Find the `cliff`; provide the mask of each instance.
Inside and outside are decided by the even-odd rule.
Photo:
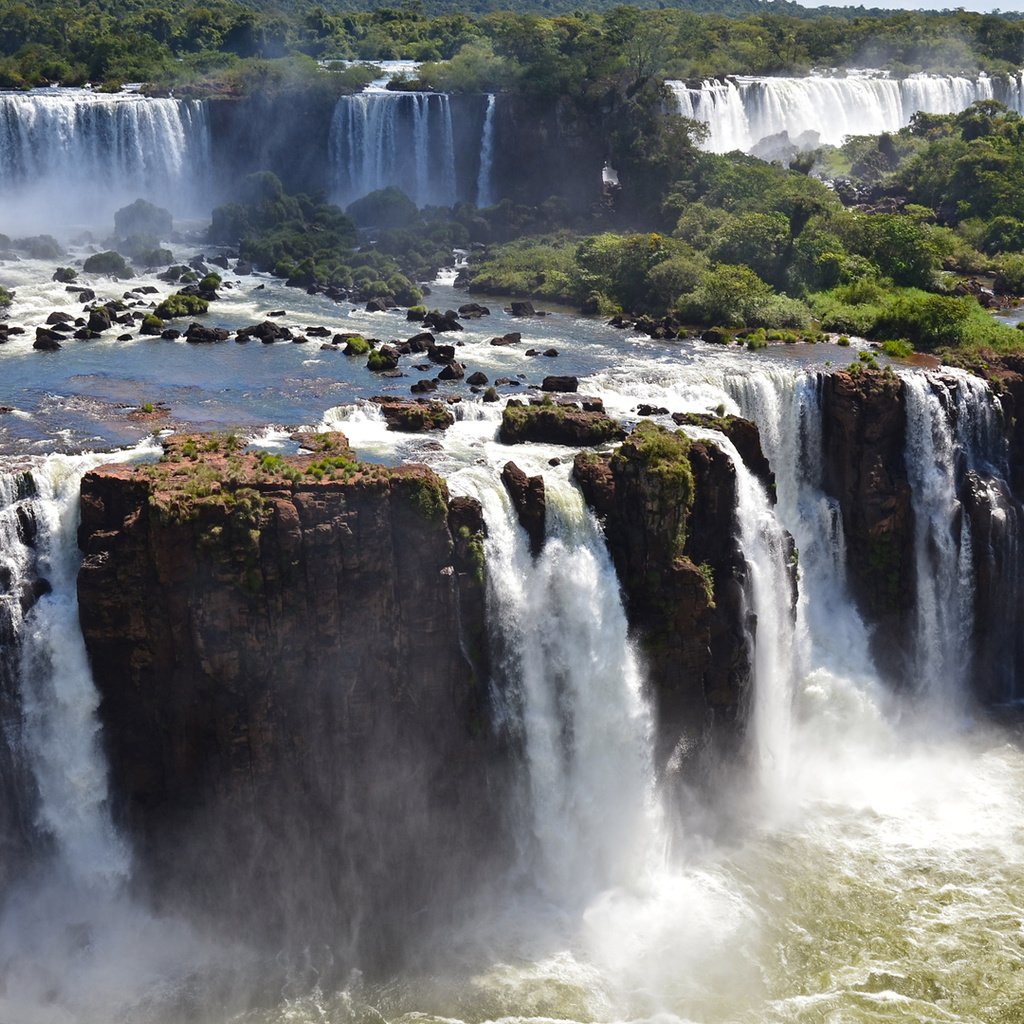
[[[467,499],[450,500],[443,482],[422,465],[391,469],[357,462],[341,435],[300,435],[310,452],[289,458],[237,450],[228,438],[174,437],[160,463],[137,467],[105,466],[83,478],[80,545],[85,554],[78,585],[82,629],[99,691],[116,814],[134,838],[146,883],[159,898],[182,899],[244,928],[263,920],[272,942],[287,946],[289,934],[330,936],[384,965],[415,947],[417,911],[429,907],[434,921],[455,917],[489,857],[479,837],[499,834],[489,815],[500,802],[485,796],[498,771],[486,724],[487,652],[482,593],[482,523],[479,505]]]
[[[822,442],[823,490],[839,504],[845,538],[847,569],[852,594],[867,622],[872,625],[875,654],[881,668],[892,678],[901,678],[906,669],[906,656],[914,605],[914,519],[905,459],[906,437],[906,399],[904,386],[897,376],[871,370],[854,374],[842,371],[821,375]]]
[[[644,420],[613,454],[580,453],[573,469],[589,505],[603,520],[609,549],[618,573],[631,626],[640,645],[658,712],[657,760],[661,771],[699,768],[694,759],[709,747],[719,755],[736,748],[749,692],[751,671],[743,584],[747,570],[734,530],[736,498],[735,472],[730,459],[712,443],[690,440],[681,432],[670,432]]]

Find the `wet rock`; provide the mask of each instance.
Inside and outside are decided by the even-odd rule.
[[[482,372],[477,371],[467,377],[466,380],[467,384],[474,386],[486,385],[488,382],[488,376]]]
[[[578,447],[599,445],[624,438],[625,432],[619,424],[603,413],[586,411],[574,406],[561,406],[553,403],[524,406],[521,402],[511,399],[504,410],[498,439],[507,444],[533,442],[563,444]]]
[[[440,380],[461,380],[465,375],[465,368],[463,364],[457,361],[452,361],[443,367],[438,375]]]
[[[518,519],[528,535],[531,553],[535,559],[543,549],[546,536],[546,497],[543,476],[528,477],[524,471],[510,460],[502,470],[501,479],[510,497]]]
[[[537,316],[538,312],[530,301],[521,300],[511,301],[508,311],[513,317],[528,317]]]
[[[427,354],[430,361],[442,365],[446,365],[454,361],[455,357],[455,350],[454,346],[448,345],[433,345],[427,348]]]
[[[207,344],[225,341],[230,336],[230,332],[225,329],[217,328],[210,328],[193,321],[184,334],[186,341],[195,344]]]
[[[465,319],[477,319],[491,314],[489,308],[477,303],[467,303],[458,307],[458,315]]]
[[[544,392],[577,392],[578,388],[578,378],[575,376],[561,376],[553,375],[544,378],[541,387]]]
[[[110,311],[105,307],[98,307],[90,311],[87,323],[89,330],[97,333],[101,333],[110,329],[112,325],[112,319]]]
[[[520,343],[522,336],[520,332],[510,332],[510,333],[490,339],[489,344],[493,346],[510,346]]]
[[[58,351],[61,347],[61,335],[56,332],[40,327],[36,328],[36,335],[33,348],[40,351]]]
[[[390,397],[375,397],[370,400],[379,406],[390,430],[417,433],[446,429],[454,423],[454,415],[442,402],[419,402]]]

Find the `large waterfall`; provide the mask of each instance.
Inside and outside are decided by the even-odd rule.
[[[848,136],[896,131],[907,125],[915,112],[952,113],[964,110],[975,101],[995,98],[1018,112],[1024,110],[1024,88],[1020,75],[1008,78],[914,75],[897,80],[878,73],[851,73],[845,76],[769,77],[734,76],[721,80],[708,80],[695,87],[676,80],[667,83],[676,98],[680,114],[708,124],[707,148],[714,152],[749,151],[766,138],[786,132],[791,140],[806,149],[820,144],[839,145]]]
[[[131,93],[103,94],[87,90],[49,89],[23,94],[0,94],[0,195],[6,207],[5,231],[38,229],[40,223],[52,230],[77,225],[108,227],[114,209],[141,196],[184,216],[207,213],[211,147],[204,103],[150,98]]]
[[[742,589],[753,688],[740,732],[746,755],[670,807],[681,781],[656,762],[657,703],[601,526],[573,482],[571,448],[497,443],[498,407],[463,399],[443,440],[391,433],[377,405],[328,413],[322,425],[343,430],[360,453],[427,462],[445,476],[451,494],[476,497],[484,508],[487,618],[491,634],[491,712],[514,785],[488,792],[508,821],[510,878],[495,878],[476,919],[445,931],[428,974],[328,973],[323,949],[303,949],[311,969],[280,981],[273,964],[253,983],[253,966],[234,948],[210,967],[214,984],[197,983],[220,942],[143,909],[127,894],[132,860],[111,821],[95,694],[76,618],[76,485],[84,471],[110,456],[48,456],[0,475],[0,771],[22,787],[38,871],[15,889],[0,916],[0,1018],[27,1022],[189,1019],[204,1024],[274,1024],[331,1020],[697,1020],[718,1024],[741,1020],[1010,1020],[1019,1001],[1024,756],[1012,734],[964,724],[985,631],[992,666],[1019,661],[1019,523],[999,406],[984,383],[965,374],[906,371],[885,379],[906,415],[901,462],[913,521],[907,555],[913,571],[904,650],[915,686],[901,688],[873,658],[873,625],[856,609],[841,503],[829,474],[829,374],[718,350],[706,359],[658,358],[637,346],[584,381],[615,414],[634,419],[640,400],[677,411],[741,415],[755,422],[776,482],[772,492],[710,420],[688,432],[725,453],[736,506],[716,510],[743,557]],[[546,538],[535,555],[498,475],[509,458],[546,485]],[[390,855],[407,838],[387,830],[370,835],[371,855]],[[295,848],[338,826],[328,803]],[[480,764],[453,762],[443,784],[457,788]],[[403,555],[417,543],[414,516],[392,538]],[[355,560],[385,531],[376,524],[352,540]],[[394,909],[417,928],[428,903],[417,899]],[[996,697],[1020,697],[1015,671],[1006,669]],[[0,834],[23,823],[0,806]],[[339,603],[364,600],[337,581]],[[974,614],[988,587],[990,615]],[[410,624],[388,620],[380,629],[397,632]],[[402,684],[415,692],[417,663]],[[386,746],[377,768],[399,753]],[[291,683],[289,657],[277,669]],[[538,330],[559,330],[553,315]]]
[[[332,193],[342,207],[373,190],[393,186],[401,188],[418,205],[452,205],[457,199],[456,161],[451,101],[446,94],[368,91],[358,95],[340,98],[336,107],[330,131],[329,150],[333,176]]]
[[[615,572],[601,535],[578,490],[567,481],[568,466],[557,472],[516,455],[533,472],[545,471],[549,537],[536,560],[494,470],[463,472],[463,484],[474,490],[484,505],[493,625],[500,654],[501,705],[508,709],[508,724],[523,749],[529,827],[534,841],[526,852],[537,883],[559,902],[585,901],[610,886],[626,884],[643,873],[660,851],[660,825],[653,778],[651,713],[644,694],[640,662],[631,645]]]

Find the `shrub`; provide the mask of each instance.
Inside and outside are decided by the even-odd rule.
[[[198,296],[185,295],[180,292],[170,296],[158,305],[153,315],[162,319],[174,319],[205,314],[208,310],[208,301]]]

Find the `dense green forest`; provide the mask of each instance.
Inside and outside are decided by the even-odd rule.
[[[166,88],[206,82],[231,92],[311,78],[313,59],[372,60],[402,58],[453,64],[426,69],[426,81],[448,87],[584,91],[621,72],[689,78],[735,73],[799,73],[815,66],[885,66],[897,71],[1010,71],[1024,63],[1024,21],[960,11],[944,14],[866,12],[846,9],[806,10],[784,0],[718,0],[648,11],[618,6],[599,11],[590,4],[572,2],[563,13],[534,13],[525,5],[502,5],[503,10],[433,13],[417,0],[397,6],[345,10],[341,5],[302,3],[255,7],[228,0],[198,4],[175,0],[158,6],[138,0],[0,0],[0,87],[17,88],[59,81],[65,84],[147,82]],[[339,88],[358,86],[358,77],[335,82]]]

